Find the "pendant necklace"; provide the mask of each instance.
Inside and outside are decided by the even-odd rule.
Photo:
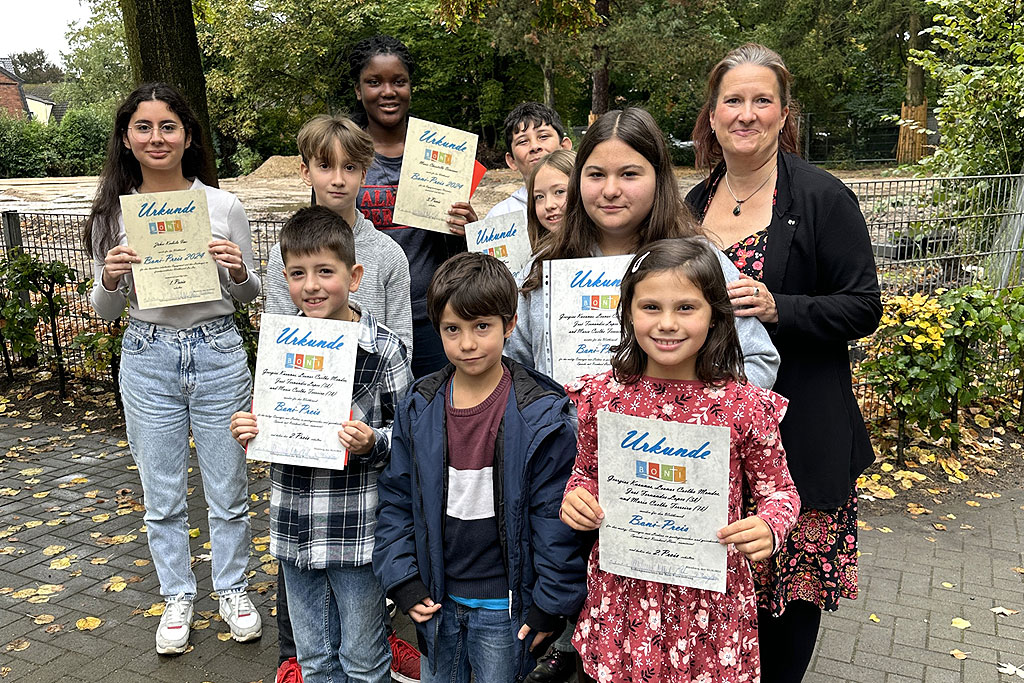
[[[736,203],[736,205],[732,211],[734,216],[739,216],[741,213],[741,205],[748,201],[762,189],[773,176],[777,168],[777,165],[773,170],[752,193],[742,200],[737,197],[733,191],[729,182],[728,173],[725,174],[725,180],[727,188]]]

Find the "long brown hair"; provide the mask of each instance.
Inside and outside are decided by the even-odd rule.
[[[672,167],[670,155],[663,135],[652,116],[644,109],[631,107],[623,110],[609,111],[597,119],[584,136],[578,149],[575,166],[569,178],[566,209],[563,227],[536,255],[531,270],[522,287],[524,294],[540,287],[542,260],[590,257],[600,238],[600,230],[586,211],[581,198],[580,187],[581,171],[596,146],[613,138],[620,140],[642,155],[655,168],[656,182],[653,203],[648,214],[636,229],[635,249],[655,240],[703,234],[700,228],[683,202]]]
[[[532,252],[536,254],[542,245],[542,241],[550,239],[552,235],[551,231],[541,224],[536,214],[536,203],[534,194],[537,175],[542,168],[550,166],[568,177],[572,175],[576,153],[570,150],[560,149],[547,155],[535,164],[530,174],[527,184],[527,228]]]
[[[754,43],[747,43],[731,51],[713,67],[708,77],[707,98],[698,115],[691,136],[694,143],[697,169],[709,174],[718,162],[722,160],[722,149],[711,126],[710,115],[717,103],[723,78],[733,68],[746,64],[761,66],[773,71],[777,80],[781,108],[789,107],[789,113],[780,132],[779,145],[783,151],[795,154],[800,154],[798,129],[799,105],[791,97],[792,76],[780,55],[767,47]]]
[[[181,120],[186,137],[191,139],[182,156],[182,173],[187,178],[198,178],[209,185],[214,179],[205,177],[204,155],[201,145],[202,133],[198,119],[182,95],[172,86],[165,83],[150,83],[138,86],[117,110],[113,132],[108,143],[106,160],[99,180],[97,192],[83,230],[84,248],[90,257],[103,256],[114,246],[117,232],[116,220],[121,213],[119,197],[140,186],[143,181],[141,166],[130,149],[122,144],[132,117],[142,101],[157,100],[164,102]]]
[[[635,337],[631,308],[637,284],[653,274],[677,269],[699,289],[711,308],[712,313],[707,338],[697,354],[696,371],[698,379],[708,385],[719,386],[731,379],[738,382],[746,382],[741,345],[735,327],[734,315],[720,263],[709,242],[699,237],[662,240],[649,244],[633,258],[621,283],[618,316],[621,327],[620,343],[612,348],[613,356],[611,363],[615,380],[624,384],[634,383],[645,373],[648,357]]]

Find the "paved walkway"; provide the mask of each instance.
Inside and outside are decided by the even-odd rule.
[[[267,556],[268,481],[262,468],[252,467],[250,482],[253,547],[251,561],[253,598],[264,617],[263,639],[249,645],[220,640],[226,633],[211,592],[207,526],[197,466],[190,476],[190,525],[198,531],[192,545],[200,591],[191,651],[177,658],[156,655],[152,638],[159,618],[145,614],[160,597],[145,537],[141,508],[141,488],[122,433],[88,433],[86,429],[27,423],[0,417],[0,680],[24,683],[96,681],[110,682],[165,681],[169,683],[271,683],[277,659],[277,633],[272,611],[276,594],[274,567]],[[865,522],[874,529],[862,531],[862,597],[823,619],[823,631],[807,683],[850,681],[884,683],[1012,680],[996,671],[998,661],[1024,667],[1024,576],[1012,570],[1024,566],[1024,491],[1003,491],[999,499],[977,499],[982,507],[933,506],[934,514],[914,520],[902,514],[881,518],[865,513]],[[80,631],[75,623],[90,616],[102,620],[94,630]],[[996,605],[1021,610],[1020,614],[999,617],[988,610]],[[950,626],[953,617],[968,619],[972,627],[963,631]],[[948,654],[952,648],[971,653],[961,662]],[[944,523],[948,531],[935,531],[932,522]],[[408,622],[402,623],[400,633],[409,635]],[[951,513],[957,518],[943,521],[937,517]]]

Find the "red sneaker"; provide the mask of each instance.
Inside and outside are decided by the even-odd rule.
[[[420,683],[420,662],[421,654],[417,649],[407,642],[399,638],[393,631],[388,639],[392,654],[391,671],[391,680],[403,683]]]
[[[275,683],[303,683],[303,679],[300,666],[295,657],[293,657],[280,664],[276,674]]]

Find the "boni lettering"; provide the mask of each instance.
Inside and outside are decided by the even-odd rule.
[[[584,273],[581,269],[571,280],[570,287],[575,288],[588,287],[619,287],[621,283],[621,278],[610,279],[603,270],[598,276],[593,276],[593,271],[589,270]]]
[[[156,202],[144,202],[141,207],[138,215],[141,218],[153,216],[157,216],[194,213],[196,208],[192,200],[186,206],[169,207],[165,201],[160,208],[156,208]]]
[[[434,131],[426,130],[419,139],[418,141],[463,152],[468,150],[465,141],[458,143],[447,141],[443,133],[439,138]]]
[[[706,459],[710,452],[707,448],[710,442],[705,442],[693,450],[683,447],[673,447],[665,445],[665,437],[661,437],[658,441],[652,444],[648,440],[649,432],[640,433],[636,430],[629,430],[621,443],[622,448],[667,456],[695,459]]]
[[[345,335],[341,335],[331,341],[324,339],[318,339],[311,336],[311,332],[307,330],[301,338],[298,336],[301,331],[297,328],[286,327],[277,338],[276,343],[281,344],[314,348],[337,349],[341,348],[344,344]]]

